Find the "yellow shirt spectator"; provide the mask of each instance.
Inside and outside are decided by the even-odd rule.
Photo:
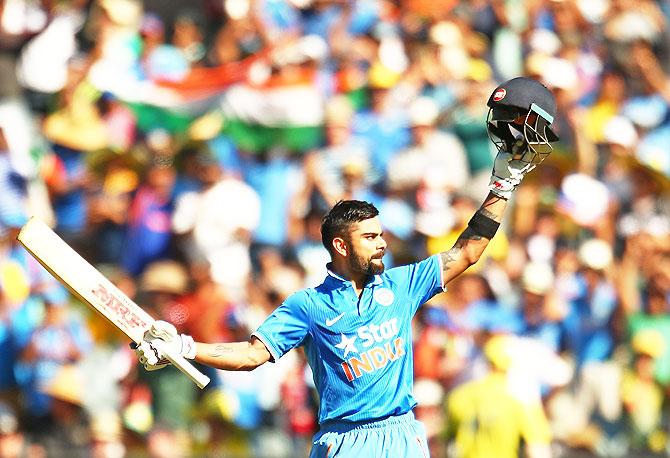
[[[455,456],[461,458],[517,458],[522,438],[529,447],[529,456],[540,456],[530,451],[536,446],[547,449],[551,439],[551,435],[549,425],[541,405],[524,404],[509,393],[507,376],[502,372],[493,372],[482,379],[466,383],[453,391],[447,400],[447,438],[454,440]]]

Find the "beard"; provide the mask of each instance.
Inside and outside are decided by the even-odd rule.
[[[353,252],[351,258],[350,256],[349,266],[352,271],[356,272],[360,272],[371,276],[380,274],[384,272],[385,267],[383,262],[381,258],[365,258]]]

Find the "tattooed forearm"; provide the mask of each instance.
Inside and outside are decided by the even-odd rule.
[[[218,344],[208,352],[208,356],[213,357],[219,357],[230,354],[234,352],[234,349],[229,346],[225,344]]]
[[[478,210],[480,214],[497,222],[500,222],[502,219],[502,214],[498,214],[490,211],[484,207],[483,207]]]
[[[469,267],[477,262],[500,225],[506,204],[505,200],[490,192],[483,204],[477,211],[457,240],[453,247],[448,251],[440,253],[439,258],[442,276],[443,288],[450,281],[462,273]]]
[[[458,259],[460,252],[460,247],[456,246],[447,251],[439,253],[441,267],[443,274],[446,274],[450,267],[452,263]]]
[[[442,274],[443,288],[451,280],[463,272],[478,259],[488,242],[486,238],[476,232],[468,226],[461,234],[453,247],[449,250],[439,254],[439,258]]]
[[[452,266],[455,263],[462,260],[462,252],[468,241],[479,241],[486,238],[478,234],[470,227],[466,227],[466,229],[462,232],[454,246],[449,250],[445,252],[441,252],[439,255],[443,273],[446,273]]]
[[[448,251],[439,253],[439,258],[441,270],[442,286],[446,288],[446,283],[458,273],[453,272],[454,269],[461,270],[463,269],[458,267],[459,261],[462,257],[462,246],[457,242],[455,246]]]
[[[228,370],[252,370],[271,359],[271,355],[268,350],[262,342],[253,336],[250,341],[242,342],[229,342],[212,344],[198,343],[197,350],[196,361],[219,369]]]

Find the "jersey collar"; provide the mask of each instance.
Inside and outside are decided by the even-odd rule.
[[[332,269],[332,263],[328,263],[326,266],[327,270],[327,279],[330,279],[331,282],[335,282],[341,287],[348,287],[351,285],[351,281],[344,278],[336,273]],[[378,285],[382,283],[381,275],[375,275],[370,282],[369,280],[365,287],[366,288]]]

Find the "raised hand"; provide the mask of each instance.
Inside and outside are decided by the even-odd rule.
[[[527,156],[531,156],[535,153],[530,152],[525,141],[519,138],[513,146],[511,153],[503,150],[499,151],[495,159],[492,176],[489,185],[490,191],[501,198],[509,199],[514,191],[521,182],[527,173],[534,169],[538,165]]]

